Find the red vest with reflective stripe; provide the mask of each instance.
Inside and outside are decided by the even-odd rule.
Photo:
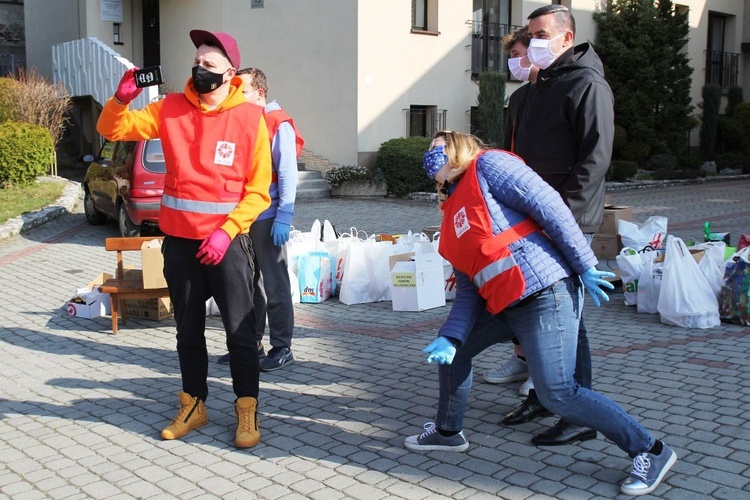
[[[478,288],[480,295],[486,300],[486,309],[493,314],[497,314],[508,306],[522,297],[527,286],[521,270],[509,249],[509,245],[533,232],[541,230],[534,220],[528,219],[496,235],[493,235],[492,222],[486,202],[478,181],[476,166],[478,155],[463,175],[454,192],[442,205],[444,214],[439,241],[439,253],[457,269],[469,276]]]
[[[282,109],[278,109],[265,112],[265,117],[269,133],[269,137],[272,142],[280,125],[285,122],[289,123],[293,129],[296,137],[296,154],[298,158],[303,149],[304,141],[293,121]]]
[[[252,167],[259,121],[262,117],[262,108],[248,104],[242,104],[215,114],[203,113],[186,99],[183,94],[169,94],[164,100],[161,110],[160,133],[167,169],[158,225],[165,234],[191,239],[204,239],[225,222],[227,216],[244,196],[247,172]]]

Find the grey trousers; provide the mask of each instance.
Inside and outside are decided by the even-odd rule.
[[[254,222],[251,226],[249,233],[252,242],[255,255],[255,270],[253,279],[255,291],[253,298],[256,321],[256,328],[257,338],[259,343],[263,338],[267,318],[269,329],[270,345],[275,348],[291,348],[294,323],[294,311],[292,301],[290,284],[286,260],[281,247],[275,246],[270,233],[274,218]]]

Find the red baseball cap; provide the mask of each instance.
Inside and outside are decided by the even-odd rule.
[[[234,68],[239,69],[241,60],[238,45],[236,39],[224,32],[218,32],[214,33],[203,30],[191,30],[190,37],[197,49],[204,44],[215,46],[221,49]]]

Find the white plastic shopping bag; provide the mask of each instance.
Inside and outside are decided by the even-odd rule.
[[[661,291],[659,295],[658,308],[663,323],[689,328],[711,328],[720,324],[718,300],[694,259],[681,239],[673,236],[668,236],[667,240]]]
[[[391,300],[389,256],[393,254],[393,244],[388,241],[377,242],[373,237],[366,240],[352,242],[347,249],[344,261],[344,268],[339,295],[339,300],[346,305],[370,302],[386,301]]]
[[[442,260],[443,264],[444,290],[446,300],[456,300],[457,283],[454,269],[451,263],[447,259],[443,258]],[[438,252],[440,232],[435,232],[431,243],[435,252]]]
[[[315,220],[310,232],[304,232],[294,229],[290,233],[290,238],[284,245],[283,249],[286,259],[292,294],[292,303],[300,303],[299,291],[300,289],[299,285],[297,264],[298,256],[312,252],[325,251],[323,244],[320,240],[321,226],[319,220]]]
[[[303,303],[321,303],[331,296],[331,260],[327,252],[311,252],[297,257],[297,266],[299,285],[300,301]]]
[[[636,297],[637,313],[649,313],[654,314],[658,312],[657,306],[662,283],[663,263],[649,259],[642,263],[641,271],[638,277],[638,287]]]
[[[639,283],[639,278],[644,268],[648,261],[653,261],[658,254],[654,251],[638,253],[633,248],[625,247],[616,258],[617,265],[620,270],[622,282],[622,286],[625,304],[629,306],[636,306]]]
[[[653,250],[659,250],[664,248],[664,242],[667,235],[667,228],[668,218],[661,216],[651,216],[646,221],[641,224],[637,224],[630,221],[622,220],[618,220],[618,232],[621,238],[623,247],[630,247],[636,250],[637,252]]]
[[[352,242],[359,242],[364,241],[359,237],[360,231],[353,227],[347,232],[341,233],[338,238],[332,241],[324,241],[323,245],[331,257],[332,279],[332,295],[338,295],[341,287],[341,281],[343,276],[345,260],[347,255],[347,249]]]

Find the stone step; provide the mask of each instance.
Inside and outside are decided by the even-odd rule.
[[[313,170],[298,171],[298,181],[296,197],[299,199],[326,198],[330,198],[331,188],[329,183],[323,179],[321,172]]]
[[[320,171],[312,170],[305,170],[303,171],[298,171],[298,177],[299,181],[315,180],[324,179]]]
[[[328,182],[322,179],[315,180],[305,180],[298,183],[298,188],[309,189],[317,189],[330,190],[331,186]]]
[[[315,189],[297,188],[296,195],[296,199],[316,199],[331,198],[330,187],[326,189],[314,188]]]

